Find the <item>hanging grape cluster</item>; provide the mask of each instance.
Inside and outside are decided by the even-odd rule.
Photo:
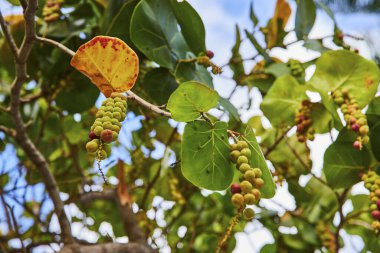
[[[296,115],[296,121],[297,127],[296,132],[297,138],[299,142],[306,142],[307,139],[312,141],[316,137],[314,136],[315,132],[315,131],[313,127],[311,127],[312,123],[311,115],[311,111],[312,103],[308,100],[303,100],[300,108]]]
[[[121,122],[125,119],[127,107],[126,97],[124,95],[117,93],[112,93],[111,96],[104,101],[96,114],[96,119],[91,128],[91,132],[89,134],[90,141],[86,143],[86,148],[89,153],[95,155],[98,161],[105,159],[109,155],[110,151],[109,143],[117,140],[118,136],[121,126]]]
[[[344,119],[346,123],[348,128],[357,133],[357,137],[353,144],[354,148],[358,149],[362,149],[363,144],[369,143],[369,135],[368,137],[369,129],[366,117],[359,108],[357,101],[347,89],[342,89],[341,91],[339,90],[332,92],[332,97],[335,103],[340,106],[340,108],[344,116]]]
[[[42,14],[46,22],[51,22],[56,20],[59,19],[61,11],[60,10],[64,2],[64,0],[47,0],[43,8]]]
[[[262,177],[262,172],[260,168],[254,168],[250,165],[251,151],[247,142],[241,140],[234,144],[231,145],[231,153],[230,153],[232,161],[236,164],[236,167],[240,172],[242,174],[239,179],[240,183],[235,183],[231,185],[232,199],[232,203],[240,210],[244,209],[243,214],[245,218],[249,220],[253,218],[255,214],[253,208],[247,208],[246,205],[251,205],[256,204],[259,200],[261,196],[260,190],[264,184],[264,180],[260,177]]]
[[[337,252],[336,247],[335,239],[334,235],[329,226],[329,224],[323,221],[319,221],[316,227],[316,230],[319,236],[322,245],[328,249],[328,252],[333,253]]]
[[[370,209],[371,211],[371,215],[374,220],[371,225],[373,229],[374,229],[376,234],[380,234],[380,175],[378,174],[374,171],[369,171],[368,173],[362,176],[362,180],[364,181],[365,186],[370,192],[369,196],[371,201]]]
[[[296,77],[304,77],[304,67],[303,67],[301,62],[295,59],[289,59],[287,63],[288,68],[289,67],[291,74],[292,75]]]

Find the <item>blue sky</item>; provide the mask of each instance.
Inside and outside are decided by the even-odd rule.
[[[215,52],[214,60],[216,64],[222,65],[228,61],[231,54],[230,50],[234,44],[235,24],[252,31],[253,26],[249,18],[249,7],[252,0],[188,0],[199,13],[205,23],[207,47]],[[337,23],[344,32],[360,35],[373,31],[379,27],[380,19],[379,15],[359,14],[342,14],[336,14]],[[253,252],[257,251],[262,245],[273,240],[271,236],[265,229],[260,229],[259,222],[253,222],[247,226],[247,233],[237,234],[238,246],[234,253],[247,252],[248,248]],[[240,88],[232,98],[232,102],[238,107],[246,101],[247,94],[254,98],[254,107],[247,111],[241,111],[243,120],[247,120],[254,115],[261,114],[259,107],[260,99],[256,90],[252,90],[249,94],[247,88]],[[306,50],[299,44],[295,44],[287,50],[281,49],[273,49],[273,55],[283,60],[294,58],[304,61],[318,56],[318,53]],[[311,145],[312,157],[314,161],[313,172],[318,175],[321,173],[322,163],[322,156],[330,141],[328,136],[322,135],[317,137],[315,142]],[[311,38],[319,38],[333,33],[333,22],[324,12],[319,11],[316,23],[311,33]],[[254,0],[254,9],[260,21],[260,26],[264,26],[273,13],[276,0]],[[289,209],[294,208],[294,201],[287,191],[286,186],[279,188],[274,200]],[[222,96],[228,96],[234,85],[232,81],[218,77],[214,77],[215,87]],[[253,56],[256,52],[249,43],[244,42],[240,53],[245,57]],[[348,41],[355,45],[365,57],[370,57],[368,48],[364,42]],[[0,157],[0,165],[5,163],[7,157],[14,154],[14,149],[8,146],[6,151]],[[32,194],[39,200],[42,196],[42,188],[37,187],[34,193],[30,190],[28,199],[32,199]],[[293,11],[287,30],[293,30],[295,7],[294,1],[290,1]],[[6,14],[20,9],[10,9],[3,0],[0,0],[0,7]],[[264,205],[282,212],[285,210],[269,201],[264,201]],[[127,139],[131,132],[124,129],[121,139]],[[73,205],[67,208],[70,213],[79,214]],[[83,233],[82,228],[73,226],[73,231],[78,234]],[[296,37],[291,33],[286,37],[287,42],[293,41]],[[341,252],[355,252],[347,243],[345,249]],[[254,62],[247,62],[245,66],[247,71],[253,67]],[[231,73],[227,68],[223,74],[230,77]],[[51,207],[51,203],[47,202],[45,207],[48,211]],[[356,239],[355,243],[360,249],[361,241]],[[95,235],[87,231],[89,237],[96,239]],[[309,178],[305,177],[300,180],[305,184]],[[113,231],[110,227],[105,226],[104,231]],[[363,188],[357,187],[356,192],[363,192]],[[15,164],[7,163],[7,167],[12,168]],[[0,206],[0,217],[4,217],[2,211]],[[308,75],[312,74],[313,69],[310,69]],[[57,228],[53,221],[52,227]],[[314,143],[324,144],[316,146]],[[12,177],[19,177],[15,173]],[[3,170],[7,168],[0,166]],[[135,121],[134,125],[139,126]],[[0,230],[2,226],[0,221]],[[248,232],[254,230],[256,232]]]

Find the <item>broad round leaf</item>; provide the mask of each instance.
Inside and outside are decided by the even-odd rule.
[[[227,132],[227,123],[223,122],[216,122],[213,126],[204,121],[196,121],[190,123],[185,126],[182,143],[181,158],[182,172],[185,178],[195,185],[199,187],[211,190],[224,190],[229,186],[233,178],[234,170],[231,165],[229,158],[230,149],[229,146]]]
[[[380,123],[378,123],[371,129],[370,136],[370,141],[372,149],[372,151],[377,160],[380,161]]]
[[[280,127],[286,126],[294,124],[295,115],[297,111],[301,105],[301,101],[308,98],[305,93],[306,89],[305,85],[300,85],[295,78],[290,75],[285,75],[278,78],[269,90],[266,96],[265,96],[261,105],[261,109],[269,120],[273,126]]]
[[[182,122],[187,122],[192,121],[198,118],[202,112],[208,112],[212,108],[216,106],[219,100],[219,96],[217,92],[203,84],[198,82],[190,81],[181,84],[172,94],[169,99],[167,106],[168,110],[172,113],[172,118],[177,121]]]
[[[71,61],[71,65],[90,78],[92,82],[96,85],[103,94],[107,97],[113,92],[125,92],[129,90],[134,86],[139,70],[139,62],[136,53],[126,44],[121,40],[117,38],[104,36],[96,36],[93,39],[79,47]]]
[[[328,93],[338,89],[347,88],[350,93],[357,100],[360,107],[361,108],[365,107],[375,95],[380,81],[380,74],[377,65],[372,61],[370,61],[355,53],[345,50],[341,50],[339,51],[329,51],[323,54],[316,62],[316,70],[309,83],[321,94],[322,100],[327,109],[336,111],[336,107],[330,104],[334,103]]]

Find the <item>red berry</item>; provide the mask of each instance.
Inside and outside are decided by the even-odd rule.
[[[304,129],[304,125],[300,124],[298,125],[297,126],[297,132],[302,132],[306,129]]]
[[[235,183],[231,185],[231,192],[232,194],[241,193],[240,183],[239,185],[239,183]]]
[[[379,220],[380,220],[380,211],[378,210],[374,210],[374,212],[373,210],[371,214],[374,219]]]
[[[211,60],[214,56],[214,52],[210,50],[208,50],[207,49],[206,54]]]
[[[378,200],[377,200],[376,204],[378,209],[380,210],[380,199]]]
[[[355,141],[353,144],[353,147],[356,149],[361,149],[361,143],[359,141]]]
[[[359,131],[360,127],[359,125],[355,123],[355,125],[354,123],[351,127],[352,130],[356,132]]]
[[[96,139],[98,138],[93,131],[91,131],[88,136],[89,136],[90,141],[91,140]]]
[[[113,133],[112,135],[112,130],[106,129],[107,130],[103,130],[101,133],[100,137],[103,142],[107,142],[107,143],[112,141]]]

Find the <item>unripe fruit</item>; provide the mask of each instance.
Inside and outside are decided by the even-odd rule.
[[[366,125],[364,125],[360,127],[359,132],[361,135],[367,135],[369,131],[369,127]]]
[[[258,168],[254,168],[253,171],[255,173],[255,177],[258,178],[262,176],[262,171]]]
[[[99,110],[96,114],[96,118],[100,118],[104,116],[104,111]]]
[[[118,107],[114,107],[111,111],[112,112],[117,112],[122,113],[122,109]]]
[[[251,193],[248,193],[244,195],[244,200],[245,204],[250,205],[251,205],[255,204],[256,200],[255,196]]]
[[[112,141],[116,141],[118,138],[118,133],[114,131],[112,131]]]
[[[259,189],[264,185],[264,180],[260,178],[256,178],[254,182],[255,187]]]
[[[252,183],[254,181],[256,173],[255,175],[255,172],[252,170],[251,169],[247,170],[244,174],[244,178],[248,181]]]
[[[365,144],[367,144],[369,141],[369,136],[364,136],[362,139],[362,143]]]
[[[245,210],[244,208],[243,214],[245,219],[250,220],[254,218],[255,214],[254,210],[250,208],[246,208]]]
[[[230,145],[230,149],[233,150],[237,150],[238,148],[237,144],[234,143]]]
[[[251,192],[251,191],[253,188],[252,184],[248,181],[244,180],[246,181],[244,181],[240,183],[240,187],[243,193],[247,193]]]
[[[123,103],[120,102],[116,102],[115,105],[117,107],[122,108],[120,109],[124,108],[124,107]]]
[[[380,220],[380,211],[379,210],[375,210],[371,212],[372,217],[377,220]]]
[[[113,133],[111,130],[105,129],[107,130],[103,130],[101,133],[100,137],[102,141],[108,143],[112,141],[112,137]]]
[[[237,164],[240,165],[244,163],[248,163],[249,162],[247,157],[240,155],[237,160]]]
[[[118,120],[122,119],[121,118],[121,116],[120,112],[113,112],[112,114],[113,118],[117,119]]]
[[[94,132],[96,136],[100,136],[101,132],[103,131],[103,127],[99,126],[96,126],[93,131]]]
[[[104,146],[103,144],[103,149],[106,151],[107,155],[107,156],[111,153],[111,149],[110,145],[106,144]]]
[[[233,162],[237,162],[237,158],[238,159],[240,155],[240,151],[236,150],[234,150],[230,153],[230,157]]]
[[[251,150],[249,148],[245,148],[241,150],[241,155],[243,155],[247,157],[248,158],[252,157],[251,156]]]
[[[88,142],[87,142],[86,146],[86,150],[90,153],[92,153],[96,152],[98,148],[98,144],[96,142],[92,141]]]
[[[375,196],[380,197],[380,189],[376,189],[378,190],[375,190]]]
[[[105,122],[104,122],[102,126],[104,129],[110,129],[112,127],[112,123],[109,121]]]
[[[113,116],[112,112],[108,111],[103,115],[106,117],[112,118]]]
[[[237,193],[233,195],[231,199],[232,203],[236,206],[238,207],[242,207],[244,204],[244,198],[242,194]]]
[[[89,136],[89,139],[92,140],[98,138],[93,131],[91,131],[88,136]]]
[[[370,206],[370,210],[377,210],[377,205],[375,204],[371,204]]]
[[[248,163],[244,163],[239,166],[239,171],[244,174],[245,172],[251,169],[250,165]]]
[[[247,142],[245,141],[238,141],[237,144],[238,149],[241,150],[245,148],[248,148],[249,146]]]
[[[233,183],[230,188],[231,190],[231,192],[232,194],[241,193],[241,191],[240,184],[238,183]]]
[[[256,200],[259,200],[261,196],[261,194],[259,190],[257,189],[252,189],[251,193],[255,196]]]
[[[100,159],[103,160],[107,158],[107,154],[105,150],[101,150],[100,153]]]

